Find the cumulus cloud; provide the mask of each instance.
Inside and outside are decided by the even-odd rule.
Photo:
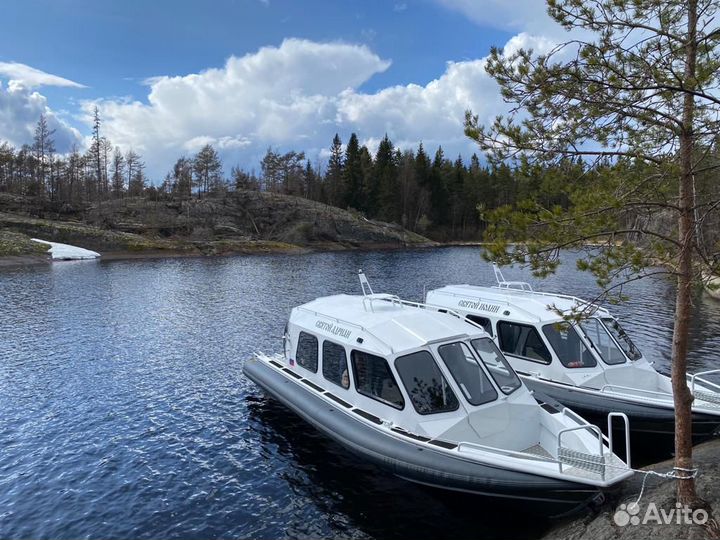
[[[94,106],[99,106],[105,135],[115,144],[142,152],[152,177],[161,178],[179,155],[197,152],[204,144],[212,144],[220,150],[228,165],[238,162],[247,167],[255,166],[268,146],[306,151],[309,157],[322,156],[336,131],[346,138],[353,131],[373,151],[379,139],[386,132],[399,148],[410,148],[423,141],[429,151],[441,144],[451,156],[461,152],[466,156],[477,149],[463,134],[464,113],[468,108],[487,122],[506,109],[495,82],[485,72],[486,58],[448,63],[444,73],[426,85],[398,85],[372,93],[362,92],[362,84],[376,74],[388,69],[390,62],[379,57],[366,46],[287,39],[279,47],[265,47],[252,54],[228,59],[224,67],[178,77],[161,76],[150,79],[147,101],[106,99],[84,103],[84,112],[89,126]],[[552,46],[552,41],[521,33],[506,43],[506,53],[528,46],[541,53]]]
[[[512,31],[524,31],[538,35],[551,36],[561,35],[564,31],[557,23],[553,21],[547,13],[547,8],[545,0],[435,0],[435,2],[447,8],[461,13],[480,26],[491,27]]]
[[[44,96],[17,81],[10,81],[6,88],[0,81],[0,141],[6,141],[16,147],[32,143],[34,130],[41,114],[45,115],[50,129],[55,129],[54,137],[56,148],[59,152],[68,152],[74,144],[80,144],[82,139],[78,130],[70,126],[48,107],[47,100]]]
[[[296,39],[287,39],[278,47],[265,47],[252,54],[229,58],[224,67],[178,77],[155,77],[148,81],[150,88],[146,103],[132,100],[102,100],[83,103],[86,120],[90,119],[93,108],[97,105],[104,123],[105,134],[115,143],[127,148],[131,147],[145,155],[149,170],[157,174],[169,166],[178,153],[196,148],[199,141],[213,142],[228,149],[252,148],[256,153],[270,145],[287,144],[299,149],[314,145],[331,131],[336,113],[335,97],[348,89],[357,88],[375,74],[385,71],[391,64],[364,46],[341,43],[320,43]]]
[[[26,87],[32,88],[42,86],[54,86],[80,88],[86,88],[85,86],[71,80],[39,70],[21,63],[13,62],[0,62],[0,75],[3,75],[12,81],[16,81],[22,83]]]

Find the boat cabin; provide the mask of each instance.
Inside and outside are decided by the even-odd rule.
[[[538,375],[555,381],[597,388],[619,384],[643,387],[646,380],[653,386],[647,390],[659,391],[656,381],[646,379],[646,372],[654,371],[619,323],[606,309],[571,296],[533,291],[527,284],[500,282],[498,286],[450,285],[428,292],[427,303],[457,311],[473,323],[480,325],[494,340],[518,372],[524,375]],[[562,315],[583,310],[590,316],[579,323],[565,321]]]
[[[516,426],[538,424],[533,418],[538,409],[537,404],[490,337],[479,326],[469,325],[460,317],[448,316],[447,311],[405,301],[387,294],[373,294],[366,296],[340,295],[320,298],[292,310],[284,338],[285,361],[294,372],[343,401],[388,424],[424,437],[477,442],[522,450],[539,443],[540,434],[527,429],[509,429],[511,422]]]

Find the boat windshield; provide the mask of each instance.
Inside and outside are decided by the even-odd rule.
[[[495,400],[498,396],[497,392],[479,364],[477,360],[465,343],[457,342],[437,347],[440,355],[467,401],[472,405],[481,405]]]
[[[602,321],[611,334],[630,360],[639,360],[642,356],[641,352],[638,349],[616,319],[609,317],[602,318]]]
[[[609,365],[621,364],[627,361],[624,354],[610,334],[604,324],[598,319],[594,317],[583,321],[579,324],[593,346],[598,352],[605,363]]]
[[[490,374],[502,391],[506,394],[510,394],[516,390],[521,386],[520,380],[503,355],[491,339],[487,338],[479,338],[471,341],[475,351],[485,365]]]
[[[588,349],[573,326],[566,321],[548,324],[543,327],[543,331],[555,353],[563,365],[568,368],[584,368],[595,367],[597,364],[595,357]]]

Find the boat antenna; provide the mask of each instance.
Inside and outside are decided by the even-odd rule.
[[[358,275],[360,282],[362,290],[364,296],[372,295],[374,294],[369,282],[362,269],[358,269]]]

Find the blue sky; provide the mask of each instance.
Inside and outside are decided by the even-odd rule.
[[[179,155],[194,153],[206,141],[218,146],[228,167],[237,163],[251,169],[268,146],[304,151],[321,160],[336,130],[345,140],[353,130],[371,147],[387,132],[400,146],[412,147],[422,140],[433,149],[440,143],[450,152],[467,154],[474,149],[462,135],[462,112],[468,107],[490,118],[503,110],[493,83],[484,74],[482,62],[491,45],[544,45],[553,37],[540,0],[266,0],[162,1],[11,0],[3,4],[4,31],[0,35],[0,139],[17,145],[28,141],[40,111],[50,116],[62,152],[73,143],[83,149],[89,132],[89,113],[97,104],[103,117],[105,135],[124,150],[131,148],[142,152],[152,177],[161,177]]]

